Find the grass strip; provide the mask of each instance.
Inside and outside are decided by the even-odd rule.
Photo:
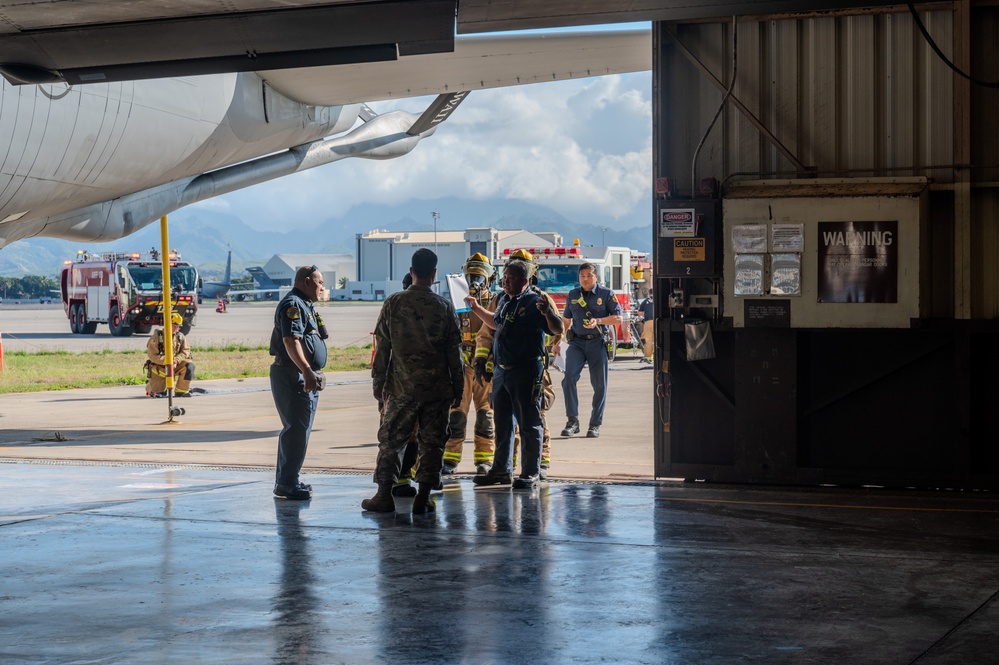
[[[9,352],[4,354],[4,371],[0,373],[0,394],[133,385],[144,385],[146,378],[143,368],[147,358],[145,350],[114,351],[105,350],[96,352],[72,353],[67,351]],[[267,377],[272,360],[267,347],[252,347],[241,345],[231,345],[223,347],[192,347],[192,354],[196,369],[194,386],[200,380],[260,377]],[[371,349],[369,345],[338,348],[331,346],[326,370],[334,372],[364,370],[369,368]]]

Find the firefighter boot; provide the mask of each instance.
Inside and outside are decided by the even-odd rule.
[[[425,482],[420,482],[418,492],[413,504],[413,514],[423,514],[433,512],[437,509],[435,502],[430,495],[435,483]]]
[[[393,483],[379,483],[377,492],[373,497],[363,500],[361,504],[363,510],[373,512],[394,512],[395,508],[392,492]]]

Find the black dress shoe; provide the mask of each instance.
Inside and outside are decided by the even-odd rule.
[[[490,472],[482,475],[476,475],[473,479],[473,483],[478,486],[509,485],[512,483],[512,476],[508,473],[495,473],[491,471]]]
[[[275,484],[273,489],[273,493],[275,497],[293,500],[306,500],[311,499],[311,486],[300,483],[294,487],[291,487]]]
[[[513,489],[533,489],[539,485],[539,475],[530,475],[526,476],[522,475],[514,480],[512,485]]]

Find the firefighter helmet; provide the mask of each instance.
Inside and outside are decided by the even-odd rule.
[[[493,275],[493,267],[488,257],[481,253],[475,253],[467,259],[463,267],[463,272],[467,275],[480,275],[488,279]]]
[[[175,311],[171,312],[171,320],[174,325],[179,326],[183,324],[183,319],[181,314]]]
[[[522,261],[527,265],[528,273],[527,277],[530,283],[537,270],[537,265],[534,261],[533,255],[527,249],[519,248],[510,253],[509,260],[518,260]]]
[[[489,287],[494,276],[494,269],[488,257],[481,253],[476,253],[469,257],[463,266],[463,270],[470,293],[477,296],[481,303],[485,303],[489,297]]]

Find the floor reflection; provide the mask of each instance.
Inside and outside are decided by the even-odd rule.
[[[273,662],[277,665],[302,665],[319,664],[323,662],[318,633],[322,628],[316,624],[319,604],[316,592],[316,577],[312,567],[309,538],[301,523],[300,512],[309,508],[310,502],[274,500],[276,522],[281,552],[281,573],[276,595],[273,600],[274,628],[276,642]]]

